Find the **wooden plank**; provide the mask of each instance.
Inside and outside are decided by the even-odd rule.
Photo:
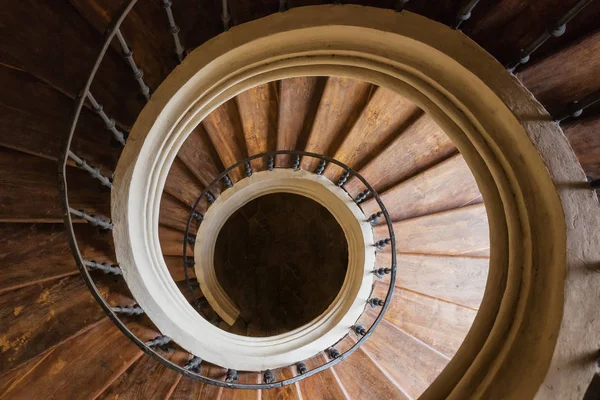
[[[525,69],[517,75],[523,83],[547,109],[551,115],[559,115],[573,100],[582,100],[587,96],[600,90],[600,83],[593,72],[600,70],[600,29],[579,41]],[[568,71],[568,73],[557,73],[557,71]]]
[[[323,89],[324,78],[310,77],[296,77],[294,78],[282,79],[279,83],[279,95],[280,93],[277,139],[276,146],[277,150],[293,150],[304,149],[310,129],[312,125]],[[292,164],[290,156],[286,155],[281,155],[277,157],[276,166],[289,168]]]
[[[6,374],[4,370],[0,371],[0,398],[5,398],[6,393],[12,389],[21,380],[26,377],[29,372],[30,372],[40,363],[52,353],[53,349],[48,351],[43,354],[36,357],[7,373]]]
[[[355,123],[366,103],[373,86],[366,82],[343,77],[329,77],[324,89],[305,149],[306,151],[325,155],[332,156],[341,144],[345,136]],[[305,157],[301,165],[303,169],[313,171],[320,162],[316,159]]]
[[[69,246],[67,235],[62,224],[0,224],[0,236],[4,239],[4,244],[0,251],[0,293],[26,286],[79,273]],[[81,253],[85,259],[91,260],[95,259],[101,262],[110,260],[113,253],[112,248],[108,235],[98,234],[96,229],[86,224],[77,224],[75,229]]]
[[[355,169],[360,169],[369,161],[386,148],[390,142],[412,122],[422,112],[413,103],[389,89],[378,88],[373,95],[348,134],[335,153],[334,158]],[[333,180],[337,180],[338,170],[330,165],[326,168],[325,175]]]
[[[277,137],[278,100],[275,82],[272,82],[251,88],[239,94],[236,98],[237,103],[243,128],[247,151],[249,156],[275,150]],[[258,159],[250,162],[255,170],[266,170],[267,159]]]
[[[235,100],[230,100],[217,108],[208,115],[202,122],[205,129],[215,149],[219,156],[223,166],[226,168],[247,157],[247,153],[243,129],[237,105]],[[230,177],[235,183],[243,177],[243,169],[240,167],[231,171]]]
[[[393,221],[398,221],[454,209],[470,204],[475,200],[482,201],[478,186],[470,170],[462,156],[459,154],[384,192],[381,197],[388,210]],[[371,199],[361,205],[363,210],[368,216],[381,210],[375,200]],[[385,171],[392,170],[386,167]]]
[[[57,160],[60,154],[62,141],[69,128],[71,115],[74,104],[71,99],[28,73],[0,64],[0,80],[3,85],[3,94],[0,98],[0,145],[6,147],[53,160]],[[74,137],[71,148],[74,153],[83,158],[91,165],[100,168],[103,173],[110,176],[115,167],[121,149],[111,147],[112,134],[106,131],[100,119],[89,110],[83,109],[79,119],[78,128]]]
[[[397,264],[401,270],[396,279],[396,287],[405,289],[473,309],[478,309],[484,294],[489,268],[489,258],[479,257],[441,256],[397,253]],[[377,267],[389,268],[391,264],[391,253],[378,252],[376,258]]]
[[[341,383],[349,394],[354,398],[363,400],[375,400],[392,399],[396,400],[409,399],[394,383],[387,378],[378,366],[376,362],[369,357],[366,353],[359,348],[349,357],[342,362],[336,365],[334,369]]]
[[[165,256],[164,258],[165,262],[174,281],[177,282],[185,281],[184,267],[183,264],[183,258],[180,254],[180,256]],[[187,268],[191,278],[195,278],[195,274],[193,268],[191,269]]]
[[[129,47],[134,53],[133,57],[137,65],[143,72],[143,79],[153,92],[163,80],[176,65],[175,57],[165,50],[173,46],[173,39],[168,30],[165,11],[158,2],[145,2],[135,6],[123,22],[120,29]],[[94,28],[100,34],[104,34],[111,21],[118,13],[123,3],[119,0],[69,0],[78,11]],[[113,49],[117,54],[121,54],[122,49],[116,38],[111,44]]]
[[[179,151],[178,157],[195,176],[204,187],[208,186],[219,174],[223,169],[217,154],[203,126],[199,124],[188,137]],[[220,185],[216,188],[220,190]],[[217,189],[216,193],[221,192]]]
[[[348,399],[343,388],[330,368],[298,382],[298,385],[302,394],[302,399],[340,400],[343,399]],[[324,356],[322,354],[304,361],[308,369],[313,369],[327,362]]]
[[[96,31],[70,3],[59,0],[38,1],[34,0],[24,0],[8,4],[3,8],[0,17],[4,22],[0,28],[0,63],[13,66],[27,71],[53,87],[73,98],[80,92],[88,77],[105,36]],[[130,68],[120,55],[111,50],[106,55],[90,90],[107,113],[125,126],[131,126],[137,117],[143,105],[137,95],[138,89]],[[20,32],[19,37],[16,41],[13,32]],[[31,23],[31,16],[35,14],[35,23]],[[29,44],[35,43],[34,50]]]
[[[384,318],[405,332],[417,338],[450,358],[454,355],[464,340],[475,318],[477,311],[400,289],[396,289],[392,300]],[[381,297],[387,293],[388,285],[378,281],[374,288],[374,295]]]
[[[261,400],[302,400],[303,398],[298,385],[296,384],[287,385],[279,388],[261,390]],[[283,368],[272,371],[276,381],[279,381],[291,378],[295,376],[295,367],[288,368]]]
[[[3,328],[0,338],[1,345],[0,362],[4,370],[9,370],[52,348],[71,337],[79,334],[105,318],[105,315],[91,295],[83,281],[78,275],[42,283],[7,292],[0,295],[0,324]]]
[[[203,186],[198,181],[192,172],[188,169],[183,161],[176,157],[169,171],[165,185],[164,190],[171,195],[178,199],[182,202],[191,206],[203,190]]]
[[[179,383],[175,389],[170,399],[173,400],[194,400],[219,399],[223,388],[213,385],[200,382],[183,376]],[[205,376],[214,376],[219,368],[213,365],[206,363],[202,363],[201,368],[201,374]]]
[[[374,159],[363,168],[359,172],[378,193],[388,190],[403,181],[435,165],[451,156],[456,150],[451,140],[429,115],[423,114],[400,135]],[[358,179],[354,178],[348,181],[344,188],[354,196],[366,189]]]
[[[219,400],[261,400],[261,390],[244,390],[223,388]],[[239,383],[254,384],[261,383],[261,374],[245,372],[238,372],[239,379]]]
[[[160,224],[182,232],[182,234],[185,230],[190,213],[190,208],[183,204],[168,193],[164,192],[161,199],[160,207],[159,222]],[[192,220],[190,226],[189,233],[195,235],[197,229],[198,223],[196,220]]]
[[[178,230],[173,229],[166,226],[161,225],[159,228],[159,239],[163,256],[182,256],[183,252],[183,245],[184,233]],[[193,246],[187,246],[187,251],[189,256],[193,256]]]
[[[464,255],[476,252],[482,252],[489,257],[489,227],[484,204],[478,204],[445,212],[398,222],[393,224],[397,246],[397,251],[404,253],[434,254],[443,255]],[[386,226],[380,225],[373,230],[376,238],[388,237],[389,233]],[[388,246],[384,251],[390,251]]]
[[[160,363],[147,355],[143,355],[128,369],[115,380],[98,398],[100,400],[112,400],[116,399],[123,400],[129,399],[133,400],[142,399],[168,399],[170,395],[181,379],[182,375]],[[190,358],[189,354],[175,349],[172,353],[159,352],[167,359],[179,365],[183,366]]]
[[[87,332],[59,346],[24,378],[11,388],[7,394],[10,398],[38,398],[40,393],[44,393],[44,399],[89,398],[96,398],[109,385],[123,373],[134,362],[142,355],[142,351],[126,337],[107,319]]]
[[[563,125],[563,129],[574,151],[586,174],[594,178],[600,177],[600,140],[597,134],[600,130],[600,116],[582,120],[575,120]]]
[[[378,364],[386,373],[409,397],[414,399],[418,398],[435,379],[450,360],[418,340],[408,335],[384,319],[378,326],[369,340],[361,347],[372,359],[376,360]]]
[[[63,220],[58,191],[56,187],[58,166],[56,162],[8,149],[0,148],[0,222],[62,222]],[[83,170],[73,167],[69,167],[67,173],[69,185],[69,198],[71,207],[103,215],[110,215],[110,192]]]

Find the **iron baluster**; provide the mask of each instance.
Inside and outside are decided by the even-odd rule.
[[[238,380],[239,378],[236,370],[234,369],[228,369],[226,376],[225,382],[229,383],[233,383],[233,382]]]
[[[356,335],[360,336],[364,336],[366,333],[367,332],[365,328],[362,324],[356,324],[358,325],[354,325],[350,328],[355,332]]]
[[[246,176],[247,177],[248,177],[252,176],[252,172],[253,173],[251,165],[249,161],[244,164],[244,172]]]
[[[469,19],[470,19],[472,11],[476,6],[479,2],[481,0],[468,0],[458,13],[454,28],[457,29],[461,26],[461,24]]]
[[[222,13],[221,17],[223,25],[224,31],[228,31],[230,28],[230,23],[231,17],[229,12],[228,1],[229,0],[222,0]]]
[[[300,163],[300,159],[301,159],[300,155],[296,155],[294,158],[293,166],[292,167],[294,171],[298,171],[300,168],[299,169]]]
[[[111,131],[116,140],[123,145],[125,145],[125,135],[120,131],[116,127],[116,123],[113,118],[109,118],[103,110],[103,106],[99,104],[91,93],[92,92],[87,91],[86,96],[90,102],[94,111],[99,115],[105,124],[105,128],[110,131]]]
[[[297,372],[300,376],[301,375],[305,374],[307,372],[307,368],[305,364],[301,362],[297,362],[296,365]]]
[[[175,46],[175,50],[177,57],[180,63],[184,59],[185,55],[185,51],[181,43],[179,36],[180,28],[176,25],[173,14],[171,8],[172,4],[171,0],[163,0],[163,6],[166,12],[168,20],[170,33],[172,34]]]
[[[94,270],[98,270],[104,272],[105,274],[122,275],[122,271],[120,267],[116,265],[111,265],[105,262],[101,263],[98,263],[94,260],[88,261],[84,259],[83,264],[90,269]]]
[[[144,314],[144,312],[142,308],[138,306],[126,306],[122,307],[118,306],[116,307],[112,307],[112,311],[118,314],[122,314],[130,316],[136,315],[140,315]]]
[[[233,184],[228,174],[223,177],[224,184],[226,188],[230,188],[233,187]]]
[[[365,191],[358,194],[355,200],[356,203],[359,204],[365,200],[370,193],[370,190],[365,190]]]
[[[112,183],[110,179],[106,177],[101,174],[99,168],[94,168],[89,165],[85,160],[79,157],[69,150],[68,153],[69,157],[74,160],[77,165],[81,168],[85,170],[92,175],[92,177],[100,181],[102,185],[112,189]]]
[[[318,175],[322,175],[325,169],[326,165],[326,161],[324,160],[322,160],[319,164],[317,168],[316,173]]]
[[[346,170],[341,177],[337,184],[338,187],[342,187],[350,177],[350,171]]]
[[[205,195],[209,203],[213,204],[216,200],[213,194],[209,192],[205,192],[207,193]]]
[[[114,227],[111,221],[103,219],[99,217],[94,214],[88,214],[81,210],[77,210],[69,207],[69,212],[76,216],[84,219],[93,226],[98,226],[103,229],[110,230]]]
[[[188,235],[186,239],[187,241],[190,245],[194,245],[196,243],[196,239],[193,236],[189,235]]]
[[[263,378],[264,382],[268,384],[273,383],[275,380],[274,376],[271,370],[268,369],[264,371]]]
[[[581,116],[586,109],[596,104],[600,103],[600,91],[587,97],[583,100],[581,102],[577,101],[573,101],[567,109],[554,120],[559,123],[569,118],[577,118]]]
[[[338,358],[341,354],[340,355],[340,351],[333,347],[326,349],[326,352],[330,359],[334,359]]]
[[[172,339],[170,337],[162,335],[160,335],[145,343],[146,346],[151,348],[154,347],[162,347],[170,343]]]
[[[121,46],[123,53],[124,58],[127,60],[133,72],[134,79],[137,81],[140,88],[140,91],[147,101],[149,100],[150,96],[150,89],[145,83],[143,79],[143,70],[139,69],[135,62],[133,58],[133,53],[124,38],[120,29],[116,29],[116,35]]]
[[[268,160],[268,164],[267,167],[269,171],[272,171],[274,168],[275,161],[275,157],[273,156],[269,156]]]
[[[279,0],[279,12],[284,12],[288,10],[288,1],[286,0]]]
[[[204,220],[204,216],[201,214],[195,211],[193,211],[192,214],[192,218],[199,222],[202,222]]]
[[[380,211],[371,215],[367,220],[367,222],[371,223],[371,225],[376,225],[378,224],[380,219],[383,215],[383,212]]]
[[[184,369],[197,373],[201,372],[200,371],[200,367],[203,360],[199,357],[194,356],[191,360],[190,360],[184,365]]]
[[[384,277],[384,275],[389,274],[393,271],[392,270],[391,268],[378,268],[372,271],[380,279]]]
[[[375,247],[376,245],[377,249],[382,250],[389,244],[391,243],[391,239],[389,238],[385,238],[387,239],[382,239],[376,242]]]
[[[385,304],[385,301],[376,297],[374,298],[370,298],[367,302],[367,304],[371,306],[372,308],[381,307]]]

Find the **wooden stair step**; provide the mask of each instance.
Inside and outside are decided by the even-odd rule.
[[[486,211],[483,203],[453,210],[393,223],[398,252],[409,253],[448,255],[489,255],[489,229]],[[389,233],[386,225],[380,225],[374,228],[375,238],[381,238],[388,237]],[[389,246],[383,251],[389,251]]]
[[[516,75],[523,83],[554,117],[563,111],[573,100],[582,100],[587,96],[600,90],[600,83],[598,79],[594,79],[593,71],[600,71],[600,29],[582,39],[532,65],[528,66]],[[568,71],[568,73],[559,73],[562,71]]]
[[[475,318],[477,311],[397,288],[384,318],[405,332],[417,338],[450,358],[454,355],[464,340]],[[387,285],[377,281],[374,288],[373,295],[384,299],[387,292]]]
[[[8,397],[4,396],[17,385],[19,381],[25,377],[29,371],[31,371],[40,363],[52,353],[53,349],[52,349],[32,359],[7,373],[3,371],[0,372],[0,398],[4,399]]]
[[[303,399],[339,400],[344,399],[350,400],[333,369],[330,368],[297,382]],[[327,362],[326,358],[321,353],[319,355],[304,361],[309,371]]]
[[[99,395],[124,372],[142,355],[142,351],[118,330],[110,320],[106,319],[85,333],[60,345],[30,371],[6,393],[11,398],[39,398],[40,393],[44,393],[44,399],[95,398]],[[145,330],[137,329],[137,334],[143,337]]]
[[[73,104],[73,100],[26,72],[0,64],[0,80],[3,85],[3,95],[0,99],[0,145],[12,149],[54,160],[59,158],[63,139],[69,128]],[[89,110],[83,109],[79,117],[78,128],[71,144],[72,151],[91,165],[100,169],[105,175],[110,176],[114,170],[121,149],[111,145],[113,135],[105,129],[100,118]]]
[[[261,400],[302,400],[303,398],[297,382],[293,384],[287,385],[279,388],[271,389],[261,389]],[[276,381],[279,381],[291,378],[295,376],[295,367],[291,367],[287,368],[282,368],[272,371]]]
[[[229,100],[211,112],[202,122],[203,125],[225,169],[248,156],[245,143],[244,133],[236,101],[234,100]],[[243,177],[243,168],[239,167],[231,171],[230,177],[234,183],[238,181]]]
[[[261,400],[261,390],[244,390],[223,388],[219,400]],[[262,382],[261,375],[256,373],[242,372],[238,371],[239,383],[250,384],[257,384]]]
[[[275,150],[276,146],[277,134],[278,102],[275,82],[269,82],[249,89],[239,94],[236,98],[244,134],[247,151],[249,156]],[[250,162],[254,170],[267,170],[267,159],[257,159]]]
[[[277,150],[296,150],[304,148],[312,125],[323,90],[324,78],[312,77],[296,77],[279,80],[279,112],[278,117],[277,140],[276,146]],[[289,155],[278,155],[276,162],[276,166],[289,168],[293,165]]]
[[[354,124],[364,107],[373,87],[370,83],[344,77],[328,77],[305,148],[305,151],[329,156],[333,155],[343,141],[344,137]],[[313,158],[304,157],[301,165],[304,170],[315,171],[320,161]]]
[[[369,161],[386,148],[390,142],[412,122],[421,113],[420,109],[407,99],[388,89],[378,88],[373,95],[335,153],[334,158],[354,169],[360,169]],[[330,164],[326,169],[324,174],[331,180],[337,180],[339,170]]]
[[[359,348],[349,357],[342,362],[336,365],[334,369],[341,383],[349,394],[354,398],[363,400],[382,400],[384,399],[395,400],[411,399],[405,395],[400,388],[387,378],[385,374],[379,367],[376,362],[367,355],[364,351]]]
[[[0,293],[30,285],[68,276],[79,274],[68,241],[68,237],[62,224],[12,224],[0,224],[0,235],[4,241],[3,247],[0,253]],[[95,260],[102,262],[111,260],[112,248],[108,235],[98,233],[97,229],[86,224],[77,224],[74,228],[82,256],[88,260]]]
[[[0,326],[5,327],[2,337],[2,351],[0,355],[0,362],[5,370],[9,370],[70,338],[79,334],[105,318],[105,314],[97,304],[80,276],[72,276],[25,287],[0,294]],[[125,299],[122,294],[113,291],[113,287],[97,282],[100,291],[111,305],[131,305],[134,301]]]
[[[160,225],[159,228],[159,239],[163,256],[178,256],[182,257],[183,253],[183,248],[184,232],[165,226]],[[193,257],[193,246],[187,245],[187,255]]]
[[[147,355],[143,355],[128,369],[115,380],[98,398],[100,400],[129,399],[133,400],[138,399],[167,399],[174,390],[183,376],[160,363]],[[192,357],[187,353],[177,350],[170,353],[165,353],[158,350],[159,353],[173,363],[183,366]]]
[[[208,187],[223,169],[217,154],[202,124],[200,124],[193,130],[184,143],[178,153],[178,158],[182,160],[185,165],[204,187]],[[217,185],[215,194],[220,193],[221,185]]]
[[[397,253],[397,264],[401,272],[396,279],[396,287],[423,294],[427,296],[439,299],[473,309],[478,309],[482,300],[487,281],[489,265],[489,258],[479,257],[443,256]],[[391,253],[379,252],[376,257],[376,268],[388,268],[391,264]]]
[[[182,160],[176,157],[169,171],[165,184],[164,191],[168,193],[187,205],[192,206],[204,188],[198,181]]]
[[[163,193],[161,200],[160,207],[159,222],[163,225],[184,232],[187,224],[191,209],[191,208],[183,204],[168,193]],[[198,221],[192,219],[189,232],[190,234],[195,235],[197,228]]]
[[[175,282],[180,282],[185,281],[183,258],[181,255],[177,256],[172,255],[170,256],[164,256],[164,259],[167,266],[172,277]],[[195,279],[196,277],[193,268],[188,268],[189,277]]]
[[[13,66],[30,72],[35,76],[74,99],[79,93],[83,84],[87,79],[98,54],[100,44],[104,36],[97,32],[73,6],[67,2],[54,0],[45,2],[25,0],[8,5],[3,11],[10,16],[0,28],[0,63]],[[107,113],[125,126],[131,126],[141,110],[143,103],[137,96],[138,90],[130,68],[117,52],[110,50],[106,55],[91,87],[91,91]],[[28,29],[22,29],[24,21],[30,20],[32,14],[36,16],[36,24],[30,24]],[[35,51],[31,51],[30,46],[23,46],[22,43],[36,43]],[[12,32],[20,32],[20,41],[15,41]],[[49,35],[48,32],[60,32],[60,35]],[[61,67],[48,68],[52,65]]]
[[[462,207],[473,202],[482,200],[476,181],[468,166],[461,155],[457,154],[449,159],[398,185],[384,192],[380,197],[388,209],[392,221],[398,221],[436,213]],[[381,210],[374,198],[363,203],[362,208],[366,215],[370,215]],[[396,169],[393,167],[383,169],[384,171]]]
[[[223,388],[191,379],[192,378],[182,377],[170,398],[172,400],[196,400],[219,399]],[[216,369],[215,366],[204,363],[202,363],[200,373],[205,376],[210,375],[214,375],[214,372],[208,371]]]
[[[381,193],[392,188],[401,182],[433,166],[446,159],[457,151],[451,140],[429,115],[423,114],[402,133],[395,139],[374,159],[365,166],[359,172],[377,192]],[[365,190],[364,185],[355,177],[349,180],[344,187],[353,197]]]
[[[370,338],[361,348],[368,354],[371,359],[376,360],[378,364],[385,372],[409,397],[415,399],[419,397],[435,379],[447,364],[449,359],[425,344],[402,331],[386,320],[382,320]]]
[[[168,30],[165,12],[158,2],[147,2],[142,6],[134,7],[123,22],[120,29],[130,49],[133,53],[133,57],[139,69],[143,71],[143,78],[151,90],[156,89],[176,65],[176,59],[169,52],[164,50],[173,47],[173,40]],[[118,15],[121,8],[120,2],[112,0],[69,0],[75,7],[94,28],[101,35],[105,33],[113,18]],[[122,50],[117,38],[112,41],[111,46],[114,52],[121,54]]]
[[[0,222],[63,222],[63,217],[57,185],[57,173],[58,167],[56,162],[5,148],[0,148]],[[84,209],[88,214],[97,213],[104,216],[110,215],[110,191],[101,184],[85,171],[74,167],[68,167],[67,174],[70,206],[76,209]]]
[[[570,121],[561,126],[586,174],[594,178],[600,177],[600,142],[597,134],[600,130],[600,115],[592,118]]]

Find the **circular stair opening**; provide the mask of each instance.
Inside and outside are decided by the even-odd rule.
[[[274,193],[259,197],[245,204],[229,218],[219,233],[215,250],[214,263],[218,281],[232,300],[240,309],[240,333],[255,337],[273,336],[291,331],[310,322],[327,310],[341,289],[348,267],[348,246],[343,230],[332,214],[324,206],[304,196],[290,193]]]

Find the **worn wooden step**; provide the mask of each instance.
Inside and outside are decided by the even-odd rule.
[[[182,375],[160,363],[147,355],[143,355],[129,368],[114,381],[98,398],[99,400],[130,399],[167,399],[175,389],[181,379]],[[159,354],[178,365],[183,366],[191,357],[188,353],[177,350],[167,353],[158,350]]]
[[[143,79],[153,92],[176,65],[176,60],[168,50],[173,44],[173,40],[168,28],[165,11],[158,2],[148,2],[137,5],[132,9],[120,28],[137,65],[143,72]],[[122,6],[119,1],[111,0],[69,0],[75,7],[94,28],[100,34],[104,34],[112,19],[117,15]],[[116,37],[111,44],[112,49],[118,54],[122,54],[122,49]]]
[[[241,93],[235,98],[238,106],[241,121],[244,132],[246,146],[249,156],[275,150],[277,137],[277,128],[278,108],[277,89],[274,81],[251,88]],[[267,160],[263,159],[256,159],[251,162],[252,167],[256,170],[266,170]]]
[[[376,360],[378,364],[385,372],[409,397],[414,399],[418,398],[435,379],[447,364],[449,359],[434,349],[404,332],[386,320],[382,320],[370,338],[361,348],[368,354],[371,359]]]
[[[391,141],[409,125],[421,112],[413,103],[389,89],[378,88],[373,95],[335,153],[334,158],[355,169],[360,169],[369,161],[386,148]],[[330,164],[326,169],[325,174],[328,178],[335,180],[339,174],[339,169]]]
[[[317,374],[313,375],[298,382],[298,385],[302,394],[302,399],[316,399],[331,400],[350,399],[346,394],[346,390],[342,386],[333,369],[327,369]],[[319,353],[319,355],[305,361],[308,370],[313,369],[323,364],[327,361],[323,355]]]
[[[182,377],[175,389],[171,397],[171,400],[196,400],[215,399],[219,399],[223,389],[217,386],[200,382],[186,377]],[[210,369],[215,369],[215,367],[202,362],[200,373],[205,376],[211,374]]]
[[[593,71],[600,71],[600,29],[566,48],[526,68],[517,74],[523,83],[554,117],[566,109],[573,100],[582,100],[587,96],[600,90],[600,81],[594,77]]]
[[[136,361],[142,355],[142,351],[118,330],[110,320],[106,319],[85,333],[60,345],[10,388],[7,392],[8,398],[39,398],[39,393],[44,393],[44,399],[87,398],[95,398],[99,395]],[[133,331],[144,340],[152,339],[152,333],[146,329],[139,327]]]
[[[303,398],[298,383],[287,385],[279,388],[271,389],[261,389],[261,400],[302,400]],[[272,371],[276,381],[279,381],[291,378],[295,376],[295,367],[291,367],[287,368],[282,368]]]
[[[587,175],[596,178],[600,177],[600,142],[597,133],[600,129],[600,116],[596,116],[598,117],[572,121],[562,125],[563,130],[576,154],[578,159]]]
[[[399,184],[381,194],[381,199],[386,206],[392,221],[398,221],[436,213],[462,207],[475,201],[481,202],[481,194],[473,175],[462,156],[458,154],[412,178]],[[371,199],[365,202],[361,209],[368,215],[378,212],[380,208],[375,200]],[[393,170],[393,166],[384,170]]]
[[[299,150],[304,149],[317,109],[321,95],[322,95],[325,78],[309,77],[295,77],[279,80],[279,112],[278,117],[277,140],[276,146],[277,150]],[[278,155],[275,166],[288,168],[293,166],[289,155]]]
[[[348,394],[353,398],[369,400],[381,400],[385,399],[394,400],[400,400],[409,399],[395,383],[390,380],[380,368],[375,360],[371,359],[368,354],[359,348],[349,357],[334,367],[334,371]]]
[[[223,388],[220,396],[220,400],[261,400],[261,390],[244,390]],[[239,383],[250,384],[256,384],[261,383],[261,375],[256,373],[238,372],[239,379]]]
[[[0,224],[0,235],[3,239],[3,245],[0,251],[0,293],[26,286],[40,283],[50,280],[77,274],[79,273],[68,242],[68,237],[62,224],[16,224]],[[109,261],[113,253],[111,242],[108,234],[100,234],[97,229],[86,224],[76,224],[75,229],[80,251],[86,260]]]
[[[223,169],[217,154],[202,124],[200,124],[190,134],[178,152],[178,157],[205,188],[209,186],[212,182],[219,174]],[[220,193],[221,185],[217,185],[215,189],[215,194]]]
[[[202,191],[203,187],[181,159],[176,157],[169,171],[165,185],[164,190],[185,204],[192,206]]]
[[[439,163],[455,153],[456,149],[450,139],[429,115],[423,114],[402,133],[395,139],[374,159],[363,168],[359,172],[378,193],[388,190],[403,181]],[[353,197],[365,190],[364,185],[355,177],[347,182],[345,188]]]
[[[183,253],[183,248],[184,232],[165,226],[161,225],[159,228],[159,239],[163,256],[178,256],[182,257]],[[193,246],[187,245],[187,253],[189,256],[193,256]]]
[[[87,79],[98,54],[104,36],[95,30],[73,5],[63,1],[53,0],[42,2],[31,0],[24,0],[7,5],[4,9],[5,15],[10,15],[0,29],[0,63],[13,66],[25,70],[74,99],[82,88]],[[130,68],[117,52],[110,50],[106,55],[91,87],[91,91],[107,113],[125,126],[132,126],[144,103],[137,97],[138,89]],[[35,43],[35,51],[22,43]],[[19,41],[14,40],[14,32],[21,32]],[[36,16],[36,24],[30,24],[32,14]],[[48,32],[60,32],[60,35],[49,35]],[[22,29],[27,24],[29,29]]]
[[[396,279],[396,287],[419,293],[431,297],[473,309],[478,309],[482,300],[487,281],[489,265],[489,258],[485,257],[442,256],[415,254],[407,254],[397,253],[397,264],[401,270]],[[388,268],[391,264],[391,253],[378,252],[376,258],[376,268]]]
[[[57,185],[57,175],[58,167],[56,162],[16,151],[0,148],[0,222],[63,222],[63,217]],[[67,173],[70,206],[76,209],[83,209],[90,214],[95,213],[106,216],[110,215],[110,191],[85,171],[75,167],[69,167]]]
[[[177,282],[185,281],[183,258],[181,255],[177,256],[171,255],[169,256],[164,256],[165,262],[174,281]],[[194,268],[188,268],[188,273],[190,278],[195,278]]]
[[[202,122],[203,125],[225,169],[248,156],[246,148],[244,133],[236,101],[231,100],[226,102],[211,112]],[[230,177],[235,183],[243,177],[243,168],[239,167],[231,171]]]
[[[434,254],[441,255],[472,255],[489,256],[489,229],[486,211],[483,203],[453,210],[394,223],[393,226],[396,238],[397,251],[404,253]],[[386,225],[379,225],[374,230],[376,238],[386,238],[389,234]],[[389,246],[383,251],[389,251]]]
[[[177,199],[167,193],[163,193],[161,200],[160,207],[159,222],[163,225],[184,232],[188,221],[191,209],[190,207],[183,204]],[[192,219],[190,227],[189,233],[195,235],[199,221]]]
[[[3,94],[0,100],[0,145],[6,147],[48,159],[57,160],[60,156],[62,142],[70,127],[70,117],[74,105],[72,99],[26,72],[0,64],[0,80],[3,85]],[[101,119],[89,110],[83,109],[80,115],[77,130],[72,142],[71,149],[75,154],[84,159],[91,165],[100,168],[103,173],[110,176],[114,170],[121,150],[120,146],[111,145],[113,136],[105,129]]]
[[[373,86],[366,82],[343,77],[328,77],[307,142],[305,151],[332,156],[338,148],[346,135],[350,130],[359,116],[366,103]],[[313,172],[319,164],[318,160],[307,157],[302,160],[302,168]]]
[[[0,324],[3,328],[2,339],[2,351],[0,355],[0,362],[3,366],[3,373],[54,347],[64,341],[83,332],[105,318],[104,313],[94,299],[80,276],[71,276],[24,287],[0,294]],[[97,282],[100,291],[111,305],[132,305],[133,301],[121,292],[115,290],[113,286]]]
[[[389,307],[385,315],[385,319],[407,333],[417,338],[450,358],[454,355],[462,343],[470,328],[476,315],[477,311],[397,288]],[[382,298],[387,292],[387,285],[378,281],[375,285],[373,295]]]

